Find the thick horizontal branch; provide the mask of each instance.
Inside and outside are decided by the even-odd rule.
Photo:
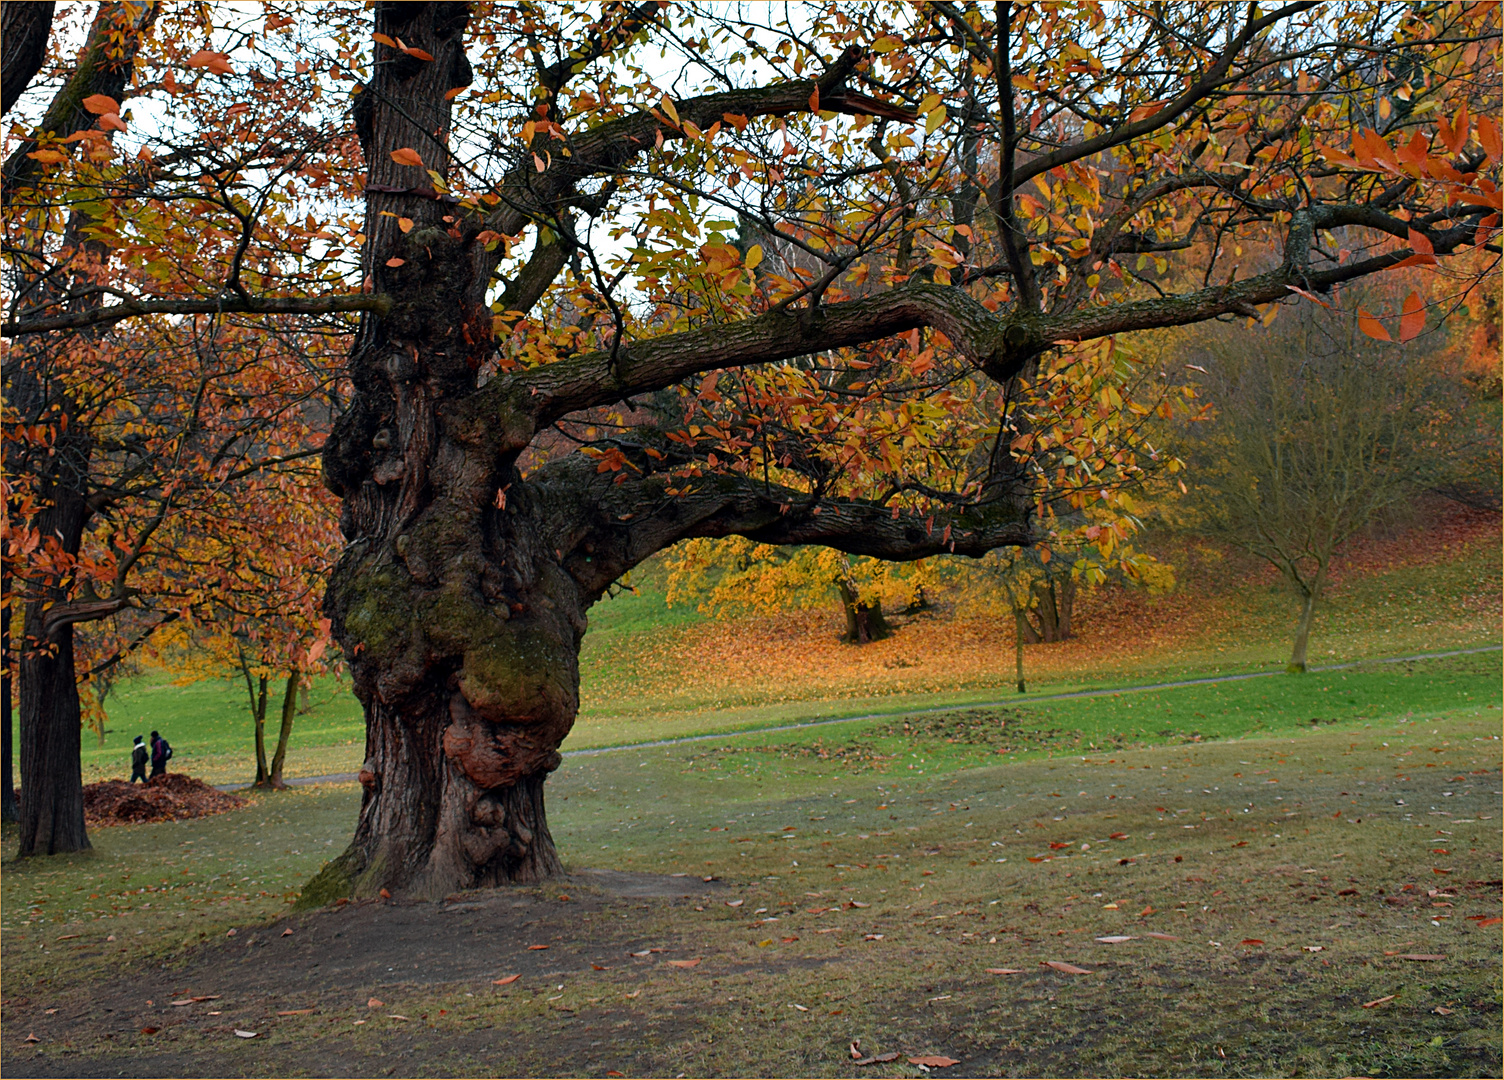
[[[1019,316],[999,317],[962,290],[932,285],[914,285],[867,298],[802,310],[776,313],[627,344],[620,348],[614,362],[610,351],[594,352],[493,382],[486,389],[500,398],[515,399],[544,426],[572,412],[619,401],[632,395],[664,388],[701,372],[787,360],[828,350],[859,345],[920,327],[931,327],[944,333],[960,351],[988,375],[1001,382],[1016,372],[1030,353],[1048,345],[1036,322]]]
[[[1086,307],[1047,320],[1046,331],[1054,341],[1082,341],[1130,331],[1192,324],[1227,314],[1250,314],[1255,306],[1288,298],[1292,287],[1308,290],[1322,290],[1394,267],[1415,253],[1400,249],[1350,264],[1313,270],[1309,268],[1310,242],[1317,230],[1356,225],[1377,229],[1404,238],[1414,226],[1365,206],[1318,206],[1294,214],[1283,264],[1268,272],[1221,286],[1214,286],[1184,294],[1097,307]],[[1471,243],[1476,230],[1469,224],[1445,230],[1426,230],[1425,234],[1437,256],[1445,255]]]
[[[597,594],[645,558],[685,538],[740,535],[761,543],[784,545],[822,545],[851,554],[905,562],[944,553],[978,557],[998,547],[1034,543],[1026,486],[1021,483],[988,502],[922,517],[871,501],[813,497],[807,493],[739,475],[717,474],[675,482],[681,493],[668,497],[663,476],[620,478],[620,474],[598,473],[595,461],[580,454],[550,462],[528,481],[552,529],[551,545],[560,551],[565,568],[588,591]]]
[[[130,318],[151,315],[257,314],[302,314],[315,315],[365,311],[387,313],[392,303],[390,297],[380,294],[348,294],[336,296],[303,298],[268,298],[229,296],[217,299],[173,300],[133,300],[114,305],[71,311],[55,315],[26,317],[9,320],[0,325],[0,336],[13,338],[32,334],[106,326]]]

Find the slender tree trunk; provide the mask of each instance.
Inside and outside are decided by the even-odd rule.
[[[256,761],[256,775],[252,787],[261,788],[269,786],[270,771],[268,766],[265,745],[265,720],[267,701],[268,679],[264,675],[259,677],[259,692],[245,655],[241,651],[240,656],[241,670],[245,681],[250,709],[253,719],[254,746]]]
[[[385,314],[364,316],[349,359],[355,399],[332,433],[323,458],[326,482],[343,500],[341,527],[349,543],[331,577],[324,607],[351,666],[353,687],[366,712],[367,740],[362,807],[351,846],[304,887],[304,905],[389,892],[440,897],[456,890],[543,879],[562,871],[546,822],[542,790],[578,708],[578,650],[589,602],[553,538],[561,517],[579,512],[567,491],[536,490],[521,482],[514,463],[534,435],[525,407],[484,408],[476,399],[476,372],[495,348],[486,281],[477,272],[477,225],[457,208],[417,188],[423,173],[392,160],[392,148],[419,148],[426,165],[442,174],[447,170],[448,90],[472,81],[462,42],[470,9],[463,3],[377,4],[376,31],[427,51],[433,61],[380,63],[354,118],[368,161],[365,271],[394,304]],[[396,225],[399,213],[415,224],[405,235]]]
[[[1024,648],[1027,632],[1032,630],[1027,621],[1025,611],[1015,607],[1015,622],[1016,626],[1015,647],[1016,683],[1017,692],[1022,693],[1026,692],[1024,661]]]
[[[301,680],[297,669],[293,669],[288,676],[281,709],[281,720],[276,749],[271,763],[269,786],[275,789],[283,789],[287,787],[282,776],[289,741],[297,710],[297,692]]]
[[[868,603],[861,600],[858,593],[849,581],[843,578],[837,578],[836,583],[840,595],[847,628],[844,640],[853,644],[865,644],[887,637],[890,629],[883,615],[880,603]]]
[[[15,823],[18,819],[18,808],[14,790],[13,715],[10,636],[11,622],[11,586],[9,559],[0,561],[0,597],[4,598],[0,611],[0,757],[3,761],[3,775],[0,780],[4,787],[0,792],[0,821]]]
[[[1077,585],[1076,579],[1072,575],[1068,575],[1059,581],[1059,593],[1057,607],[1059,634],[1058,640],[1066,640],[1072,637],[1072,621],[1074,600],[1076,595]]]
[[[1295,636],[1291,657],[1286,669],[1288,673],[1304,673],[1307,669],[1307,649],[1314,611],[1324,584],[1325,568],[1323,564],[1318,570],[1313,580],[1308,584],[1301,587],[1302,605]]]
[[[49,608],[67,598],[66,582],[52,582],[23,609],[23,646],[20,661],[20,765],[21,789],[19,857],[86,850],[91,846],[85,830],[80,757],[82,720],[75,668],[73,623],[50,627],[45,619]],[[58,449],[44,493],[48,503],[36,517],[42,536],[55,536],[63,553],[77,556],[88,511],[84,498],[68,481],[87,472],[87,444],[67,434],[58,438]]]

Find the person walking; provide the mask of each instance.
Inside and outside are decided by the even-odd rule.
[[[171,759],[173,752],[167,740],[161,737],[157,731],[151,731],[151,777],[155,777],[166,773],[167,762]]]
[[[132,771],[130,783],[134,784],[138,779],[145,784],[147,777],[146,770],[150,755],[142,736],[138,734],[135,738],[132,753]]]

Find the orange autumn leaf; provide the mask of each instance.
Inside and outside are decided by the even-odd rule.
[[[414,167],[423,167],[423,162],[421,157],[413,148],[403,147],[391,152],[390,156],[393,161],[402,165]]]
[[[1393,340],[1383,325],[1363,308],[1359,308],[1357,321],[1359,329],[1370,338],[1381,341],[1389,341]]]

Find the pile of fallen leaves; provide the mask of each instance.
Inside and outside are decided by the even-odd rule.
[[[168,773],[151,778],[143,785],[114,780],[86,785],[83,789],[86,824],[94,828],[113,825],[162,822],[203,817],[232,810],[244,805],[244,800],[181,773]]]

